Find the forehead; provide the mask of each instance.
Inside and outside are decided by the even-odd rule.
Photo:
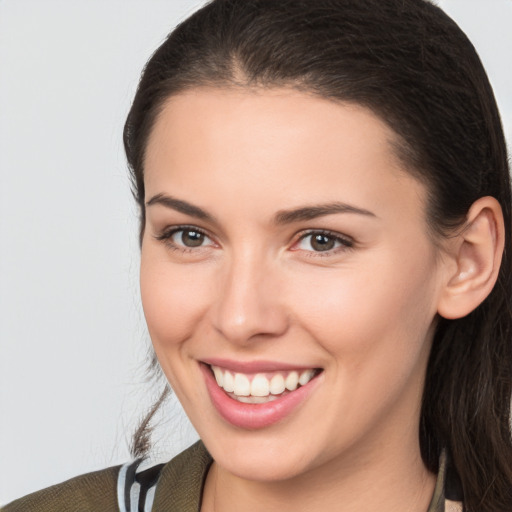
[[[167,192],[184,194],[208,205],[214,203],[216,198],[236,197],[247,202],[275,199],[283,209],[297,202],[342,200],[378,207],[380,202],[394,201],[399,210],[405,202],[421,203],[424,187],[407,172],[395,152],[397,137],[387,124],[369,110],[359,105],[341,103],[289,89],[224,89],[202,88],[188,91],[169,98],[156,121],[148,142],[145,165],[146,198],[153,194]]]
[[[189,90],[172,96],[164,103],[151,132],[146,153],[148,157],[162,149],[162,136],[167,137],[166,142],[188,143],[208,133],[211,143],[230,140],[240,146],[245,142],[269,142],[277,137],[283,142],[288,139],[299,143],[304,136],[308,137],[308,144],[304,149],[318,145],[345,140],[354,143],[358,134],[352,128],[356,126],[367,131],[367,139],[373,138],[375,149],[379,144],[382,149],[392,149],[396,144],[398,137],[393,130],[370,110],[358,104],[337,101],[287,88],[232,88],[202,87]],[[218,140],[213,140],[212,135],[218,135]]]

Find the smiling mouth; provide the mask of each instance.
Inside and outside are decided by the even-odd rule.
[[[276,400],[289,394],[301,387],[307,384],[321,373],[322,369],[318,368],[284,371],[276,371],[261,373],[248,374],[235,372],[213,365],[208,365],[214,376],[218,386],[225,391],[228,396],[239,402],[254,404],[263,404]]]

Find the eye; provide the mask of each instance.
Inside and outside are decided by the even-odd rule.
[[[205,234],[196,230],[190,229],[181,229],[181,230],[174,232],[172,236],[170,237],[173,242],[178,245],[182,245],[188,247],[198,247],[202,245],[207,238]]]
[[[335,252],[339,250],[347,249],[353,247],[353,241],[338,234],[322,231],[315,231],[304,234],[294,247],[294,249],[320,253]]]
[[[200,229],[194,226],[183,226],[171,228],[156,237],[157,239],[166,242],[164,243],[173,249],[186,251],[215,245],[213,241]]]

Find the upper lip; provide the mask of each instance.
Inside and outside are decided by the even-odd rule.
[[[215,366],[238,373],[260,373],[276,371],[290,371],[297,370],[297,371],[316,368],[315,366],[291,364],[282,362],[265,360],[246,361],[237,361],[221,358],[207,358],[200,361],[211,366]]]

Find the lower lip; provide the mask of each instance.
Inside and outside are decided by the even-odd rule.
[[[272,401],[261,404],[251,404],[240,402],[228,396],[224,390],[218,386],[209,366],[201,362],[200,366],[205,378],[207,388],[214,406],[223,419],[237,427],[254,430],[264,428],[279,422],[290,414],[305,401],[314,389],[319,379],[315,377],[305,385],[300,387],[296,390]]]

